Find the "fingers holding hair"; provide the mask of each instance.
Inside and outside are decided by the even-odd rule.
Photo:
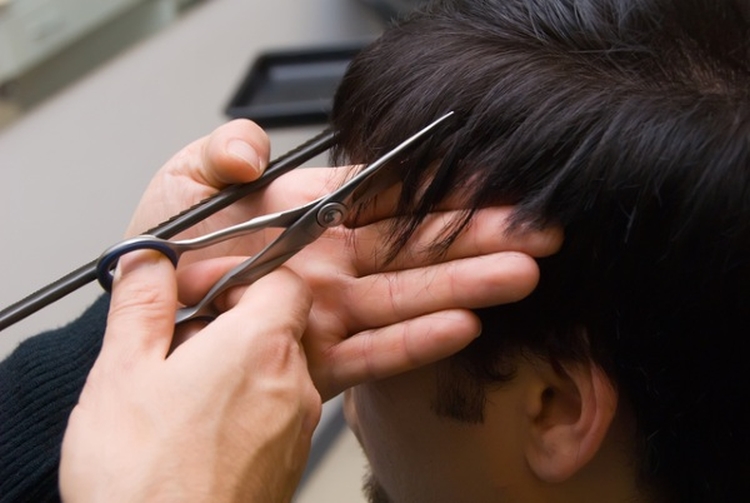
[[[471,311],[459,309],[451,309],[413,318],[395,324],[363,331],[322,352],[311,349],[307,354],[325,356],[310,367],[318,389],[324,400],[330,399],[348,388],[356,385],[397,375],[446,358],[458,352],[478,337],[481,331],[481,323]],[[314,341],[306,341],[314,345]]]

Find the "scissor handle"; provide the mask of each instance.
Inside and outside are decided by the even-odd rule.
[[[150,235],[143,235],[128,239],[114,245],[103,252],[97,262],[97,279],[100,284],[106,291],[110,292],[112,288],[114,267],[121,257],[136,250],[151,249],[159,252],[166,256],[176,268],[179,260],[179,254],[169,241]]]

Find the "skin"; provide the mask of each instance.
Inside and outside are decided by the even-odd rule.
[[[320,403],[351,386],[391,376],[446,358],[467,345],[481,330],[471,308],[515,301],[531,293],[539,277],[534,258],[556,252],[562,239],[558,230],[502,234],[510,209],[496,208],[482,211],[446,254],[437,260],[420,246],[434,240],[446,222],[457,215],[450,205],[433,214],[406,251],[384,268],[380,250],[391,216],[393,193],[386,193],[359,224],[333,229],[278,270],[250,287],[234,289],[216,302],[223,315],[208,326],[193,324],[172,333],[176,305],[193,303],[231,266],[262,248],[278,231],[268,230],[184,256],[175,274],[166,259],[149,251],[122,259],[115,285],[104,346],[70,420],[64,442],[60,475],[62,494],[66,500],[289,501],[308,453],[311,433],[320,415]],[[126,235],[137,235],[230,184],[255,180],[267,165],[270,149],[267,137],[254,123],[242,120],[229,123],[177,153],[154,177],[137,208]],[[259,215],[301,205],[337,187],[347,169],[301,169],[280,179],[263,192],[233,205],[179,237],[195,236]]]
[[[488,388],[483,422],[471,423],[437,415],[434,408],[437,386],[436,373],[447,371],[440,362],[384,380],[360,385],[347,391],[345,397],[346,418],[370,462],[370,472],[365,491],[371,503],[407,502],[416,503],[580,502],[585,501],[629,502],[663,501],[644,491],[637,483],[636,433],[630,408],[618,399],[617,392],[601,370],[588,364],[570,364],[562,374],[541,359],[527,356],[510,358],[516,374],[509,382]]]
[[[312,377],[324,401],[355,384],[394,375],[449,356],[473,340],[481,329],[478,321],[469,309],[519,300],[529,294],[538,282],[538,268],[533,257],[547,256],[558,250],[563,238],[558,229],[502,235],[510,208],[484,209],[438,262],[426,250],[426,244],[432,243],[456,211],[448,207],[430,217],[410,246],[387,267],[383,267],[383,236],[391,222],[395,191],[390,192],[354,227],[335,227],[285,264],[303,278],[314,293],[310,319],[303,339]],[[252,122],[241,120],[231,122],[185,148],[162,168],[148,188],[126,234],[135,235],[212,194],[225,185],[253,180],[267,163],[270,150],[266,134]],[[288,209],[308,202],[334,190],[347,175],[346,168],[308,168],[287,174],[255,197],[249,197],[181,235],[188,238],[260,215]],[[259,250],[280,231],[273,229],[232,240],[182,257],[178,271],[180,301],[191,305],[229,268]],[[258,156],[260,169],[229,153],[238,139],[246,143]],[[230,294],[224,301],[231,304],[234,299]]]
[[[123,258],[113,292],[108,326],[100,353],[77,404],[70,417],[63,444],[60,477],[61,494],[64,501],[238,501],[271,502],[290,501],[305,465],[314,428],[320,418],[321,402],[308,373],[301,339],[311,303],[310,291],[300,278],[282,267],[247,289],[237,304],[170,354],[172,326],[175,312],[176,282],[171,263],[152,251]],[[290,299],[283,307],[274,306],[274,299],[280,296]],[[269,318],[269,309],[278,315]]]

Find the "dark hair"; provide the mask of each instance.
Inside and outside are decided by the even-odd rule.
[[[478,380],[503,379],[496,364],[507,351],[528,350],[554,360],[591,358],[605,369],[634,408],[643,440],[643,473],[651,483],[665,484],[678,501],[731,501],[747,497],[750,481],[750,337],[750,27],[746,2],[726,0],[448,0],[434,2],[389,29],[352,63],[337,93],[332,120],[340,135],[337,161],[367,162],[451,109],[459,118],[403,162],[402,208],[415,216],[394,230],[399,245],[405,244],[418,221],[448,195],[459,191],[472,209],[501,204],[514,205],[517,225],[562,225],[566,241],[557,255],[540,261],[541,281],[536,291],[522,302],[479,311],[486,333],[461,356]]]

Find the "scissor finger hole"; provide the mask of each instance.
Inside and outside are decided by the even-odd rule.
[[[101,286],[107,291],[111,291],[114,277],[114,271],[119,260],[123,256],[133,251],[147,249],[158,251],[167,257],[176,268],[180,257],[170,246],[168,242],[164,241],[148,240],[134,240],[122,243],[105,252],[100,258],[97,264],[97,279]]]

